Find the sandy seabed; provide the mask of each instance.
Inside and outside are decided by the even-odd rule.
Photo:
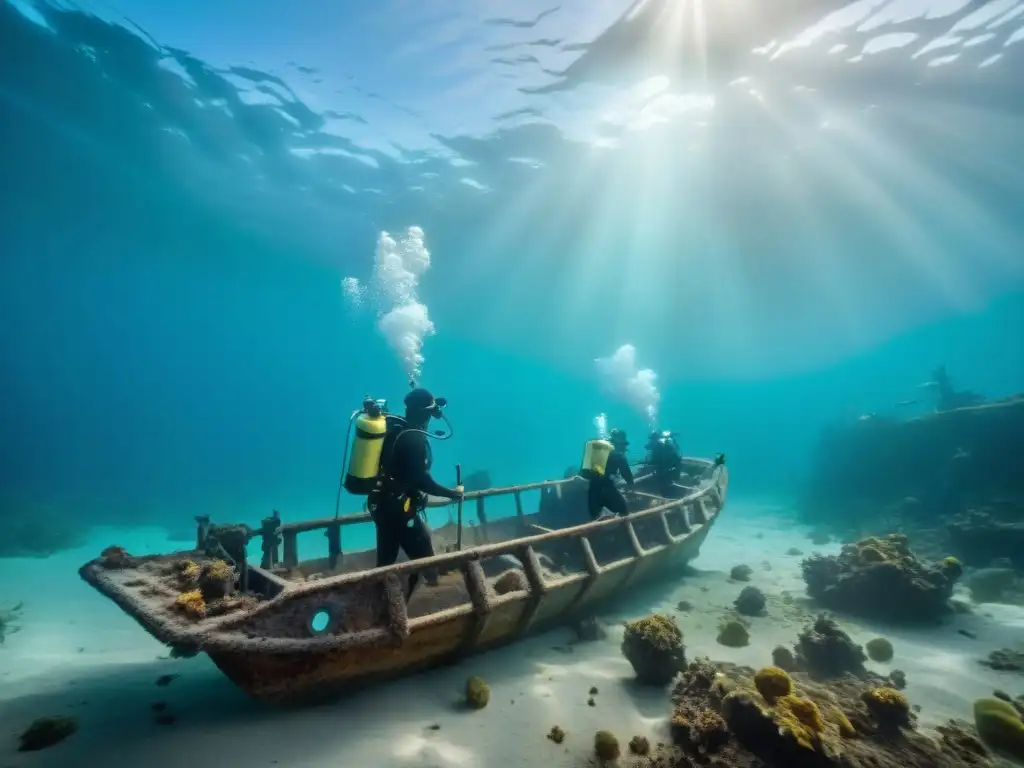
[[[22,629],[0,646],[0,768],[31,766],[69,768],[109,765],[179,768],[197,764],[226,768],[260,766],[402,768],[460,768],[533,766],[576,768],[592,764],[594,731],[610,729],[624,745],[636,734],[653,742],[668,740],[669,690],[643,689],[632,682],[632,669],[620,654],[621,622],[659,610],[678,617],[690,658],[701,656],[758,667],[766,664],[775,645],[793,646],[797,633],[816,613],[804,599],[799,556],[785,554],[792,547],[832,554],[839,545],[814,547],[783,509],[730,502],[706,542],[692,574],[676,584],[638,591],[627,611],[603,617],[609,637],[592,643],[576,643],[573,631],[561,628],[453,666],[380,686],[330,705],[298,711],[275,710],[249,701],[204,657],[185,660],[166,659],[167,649],[78,578],[77,568],[112,542],[139,553],[172,549],[162,530],[97,531],[88,546],[44,560],[0,560],[0,606],[24,601]],[[861,644],[882,633],[894,643],[895,657],[889,664],[867,664],[882,675],[897,667],[907,674],[909,700],[920,706],[919,721],[923,728],[953,718],[971,719],[971,702],[999,687],[1014,695],[1024,694],[1024,675],[995,672],[977,663],[992,650],[1024,645],[1024,608],[985,604],[934,629],[891,629],[839,616],[842,626]],[[751,619],[751,645],[738,650],[716,644],[717,625],[744,585],[727,578],[732,565],[752,566],[752,581],[768,598],[767,616]],[[79,719],[79,732],[57,746],[35,753],[19,753],[17,737],[35,717],[69,714]],[[491,687],[490,705],[477,712],[460,707],[469,675],[481,675]],[[172,725],[158,724],[152,707],[161,701],[176,718]],[[560,746],[545,737],[556,723],[568,733]],[[178,675],[166,686],[155,684],[162,675]],[[626,753],[618,763],[626,767],[638,760]],[[676,609],[681,600],[693,606],[685,612]]]

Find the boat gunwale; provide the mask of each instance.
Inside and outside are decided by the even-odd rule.
[[[724,507],[729,472],[722,466],[709,482],[683,497],[620,517],[592,521],[575,526],[400,563],[325,578],[301,584],[289,583],[277,595],[246,611],[219,617],[196,626],[182,626],[137,601],[123,586],[101,578],[104,570],[97,559],[83,565],[79,575],[163,642],[208,652],[289,654],[385,645],[400,646],[412,631],[478,612],[465,568],[486,558],[518,553],[527,558],[535,545],[569,539],[588,542],[591,535],[625,525],[635,539],[634,522],[663,515],[698,503],[703,520],[692,522],[686,514],[687,530],[676,537],[663,525],[669,540],[599,567],[595,573],[574,574],[549,582],[542,579],[543,589],[538,596],[532,588],[496,597],[502,603],[533,599],[542,602],[548,590],[578,581],[594,583],[605,573],[640,562],[647,556],[678,547],[707,529]],[[335,591],[358,584],[369,585],[380,582],[385,593],[389,625],[341,635],[288,638],[248,637],[237,634],[238,626],[270,612],[295,599]],[[400,577],[409,572],[443,567],[462,570],[467,589],[471,589],[471,601],[410,619],[402,595]],[[571,482],[574,478],[530,485],[532,489],[541,489]],[[498,604],[492,595],[485,605],[484,614],[491,612]],[[703,503],[715,497],[714,510],[709,514]],[[520,492],[524,486],[505,488],[505,495]],[[713,462],[703,459],[688,459],[709,468]],[[580,597],[590,590],[583,586]]]

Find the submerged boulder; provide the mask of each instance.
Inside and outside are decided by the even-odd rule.
[[[953,557],[930,564],[918,559],[910,550],[906,536],[898,533],[882,537],[873,537],[843,546],[838,556],[813,555],[801,562],[808,595],[824,607],[864,617],[903,622],[933,621],[950,611],[949,601],[956,581],[963,572],[962,565]]]

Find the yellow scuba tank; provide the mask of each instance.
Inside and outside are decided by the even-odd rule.
[[[580,475],[588,479],[605,475],[608,459],[615,448],[610,441],[598,438],[588,441],[585,445],[581,464]]]
[[[368,495],[376,487],[380,470],[383,445],[388,428],[386,419],[380,407],[364,405],[364,409],[355,420],[355,439],[351,451],[344,486],[349,493],[356,495]]]

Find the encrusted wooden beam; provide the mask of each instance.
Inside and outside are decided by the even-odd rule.
[[[299,560],[297,540],[298,531],[294,529],[288,529],[283,531],[283,565],[287,568],[292,569],[297,568],[299,564]]]
[[[461,569],[473,609],[474,620],[469,627],[463,641],[462,647],[463,651],[468,653],[478,644],[479,638],[485,629],[491,609],[491,602],[485,573],[479,560],[470,560],[462,565]]]
[[[667,543],[670,544],[674,543],[675,537],[671,532],[671,531],[667,516],[668,512],[662,512],[659,516],[661,527],[661,529]]]
[[[602,568],[599,564],[596,557],[591,544],[585,535],[579,539],[585,566],[588,575],[586,581],[580,590],[566,608],[566,614],[570,613],[574,608],[582,602],[597,583],[598,579],[602,572]]]
[[[627,528],[627,532],[634,555],[638,558],[644,557],[644,550],[640,542],[633,523],[632,521],[628,521],[626,526]]]
[[[326,534],[328,542],[329,560],[329,567],[332,571],[336,569],[342,556],[341,541],[341,525],[332,525],[327,528]]]
[[[543,578],[542,569],[536,551],[530,546],[526,546],[515,553],[524,567],[524,572],[530,588],[530,594],[527,600],[527,605],[524,610],[517,627],[517,633],[525,632],[532,623],[539,609],[548,590]]]

